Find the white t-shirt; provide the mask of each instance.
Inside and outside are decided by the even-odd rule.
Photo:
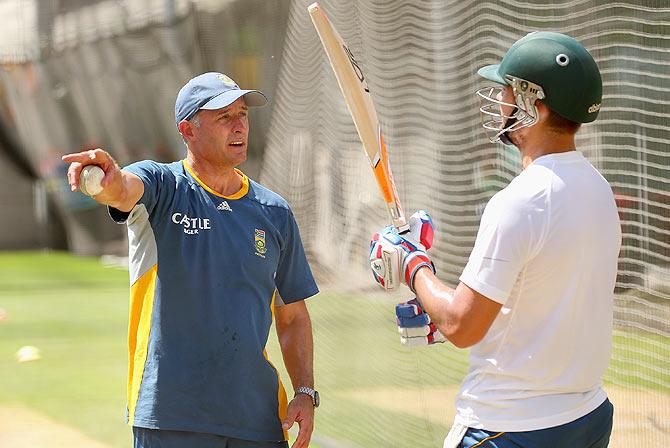
[[[609,363],[612,331],[613,296],[621,238],[621,232],[615,200],[609,184],[578,151],[540,156],[487,204],[472,253],[460,279],[466,285],[503,306],[484,339],[470,349],[470,367],[457,399],[457,423],[480,429],[495,431],[530,431],[568,423],[592,411],[606,399],[601,378]]]

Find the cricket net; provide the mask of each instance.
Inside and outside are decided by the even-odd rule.
[[[600,119],[580,130],[577,146],[611,183],[618,202],[624,235],[615,299],[615,329],[612,362],[604,380],[617,412],[612,446],[666,446],[670,441],[670,133],[667,122],[670,118],[670,9],[665,2],[578,0],[554,2],[533,2],[506,0],[406,2],[401,0],[325,1],[321,4],[363,68],[379,114],[401,200],[408,214],[422,207],[430,212],[437,226],[435,247],[431,251],[441,280],[455,286],[472,246],[485,203],[521,170],[516,150],[488,143],[481,129],[475,90],[482,85],[475,71],[484,65],[498,62],[510,44],[531,30],[554,30],[575,36],[591,51],[603,72],[604,96]],[[334,440],[333,446],[439,446],[453,417],[453,393],[465,370],[466,353],[443,346],[410,350],[398,346],[393,315],[393,302],[409,298],[407,290],[392,297],[375,295],[367,265],[367,247],[371,233],[386,224],[385,208],[337,83],[306,11],[309,1],[301,0],[291,4],[269,135],[260,180],[283,195],[293,207],[312,263],[327,294],[312,302],[316,336],[317,385],[324,389],[324,406],[319,412],[316,432]]]
[[[271,107],[251,112],[251,162],[243,170],[283,195],[291,203],[323,295],[309,301],[314,326],[316,384],[322,395],[314,438],[319,447],[438,447],[452,422],[454,396],[467,367],[467,352],[445,345],[411,350],[399,345],[393,314],[394,302],[409,299],[407,290],[391,296],[380,295],[367,269],[367,247],[371,233],[387,223],[385,208],[333,74],[307,13],[308,0],[70,0],[66,1],[0,0],[0,15],[8,18],[0,31],[0,115],[3,131],[16,141],[37,178],[35,208],[48,196],[67,230],[69,248],[78,253],[103,253],[123,236],[123,228],[110,224],[105,211],[87,198],[67,192],[61,154],[98,145],[110,151],[122,165],[144,158],[166,161],[184,157],[184,144],[175,130],[172,112],[176,92],[192,75],[211,70],[226,72],[244,86],[260,88],[271,97]],[[511,43],[532,30],[556,30],[575,36],[592,52],[603,73],[604,97],[600,119],[579,131],[578,147],[610,182],[617,198],[624,234],[615,299],[615,329],[612,360],[604,381],[616,409],[612,447],[670,446],[670,135],[670,10],[667,0],[558,0],[554,2],[529,0],[322,0],[321,4],[361,64],[376,103],[401,200],[408,215],[418,208],[429,210],[438,229],[432,254],[442,281],[454,286],[468,258],[485,203],[521,170],[516,150],[488,143],[481,129],[475,90],[483,85],[475,73],[480,66],[497,62]],[[17,208],[0,199],[6,216],[17,214]],[[275,342],[269,349],[273,360],[281,359]]]

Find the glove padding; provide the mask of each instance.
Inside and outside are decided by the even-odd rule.
[[[401,345],[412,346],[422,346],[445,342],[446,338],[442,334],[431,321],[430,317],[422,308],[418,300],[414,299],[396,305],[396,319],[400,336]]]
[[[371,268],[376,281],[387,291],[394,291],[401,283],[405,283],[413,291],[413,278],[420,267],[427,266],[435,273],[435,267],[426,252],[427,248],[432,246],[434,232],[432,221],[426,212],[422,210],[412,215],[410,219],[410,231],[402,235],[398,234],[397,230],[392,226],[387,227],[372,236],[369,255]]]
[[[409,218],[409,226],[410,228],[409,233],[413,241],[418,241],[423,246],[426,251],[432,247],[434,238],[434,225],[428,213],[424,210],[418,210]]]

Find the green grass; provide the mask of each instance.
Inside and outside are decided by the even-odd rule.
[[[316,425],[317,434],[342,442],[345,446],[368,447],[440,446],[452,422],[445,419],[442,424],[431,423],[411,412],[401,413],[385,409],[377,403],[354,398],[366,392],[382,391],[393,396],[395,391],[416,389],[415,400],[424,401],[430,398],[422,396],[422,391],[434,388],[455,387],[466,372],[468,353],[445,344],[439,346],[410,349],[400,345],[395,320],[393,301],[374,299],[364,296],[320,295],[307,301],[313,324],[315,345],[315,380],[322,397],[322,405],[317,411]],[[268,347],[269,355],[286,380],[288,375],[280,364],[281,355],[276,338],[271,337]],[[448,402],[444,404],[444,412],[454,404]]]
[[[59,253],[0,253],[0,307],[7,311],[8,317],[0,326],[0,404],[21,404],[113,447],[130,447],[130,431],[125,424],[126,342],[128,299],[128,274],[123,270],[104,268],[95,258],[79,258]],[[466,371],[468,354],[449,345],[412,349],[400,346],[393,316],[393,301],[369,297],[320,294],[308,302],[315,333],[315,377],[324,404],[317,411],[315,438],[323,440],[334,440],[347,447],[408,447],[439,446],[451,422],[429,418],[432,392],[456,386]],[[613,360],[606,379],[613,384],[668,392],[668,339],[658,335],[618,330],[615,334]],[[393,399],[398,391],[415,391],[416,398],[405,404],[406,395],[397,398],[392,409],[367,398],[367,393],[379,392]],[[17,363],[15,352],[25,344],[40,347],[43,358],[39,362]],[[273,329],[267,349],[290,392],[290,382],[283,366]],[[440,403],[445,412],[453,403]]]
[[[661,335],[644,331],[624,330],[615,330],[613,338],[613,351],[609,369],[605,377],[606,381],[614,384],[626,386],[632,385],[658,391],[670,393],[670,339]]]
[[[1,374],[0,403],[20,403],[81,431],[87,435],[115,446],[129,446],[130,433],[124,422],[125,408],[126,349],[125,337],[127,328],[128,276],[124,271],[103,268],[95,259],[76,258],[62,254],[4,254],[0,256],[0,305],[8,314],[7,320],[0,325],[0,370]],[[32,345],[41,349],[42,359],[37,362],[18,363],[15,359],[16,350],[25,345]]]

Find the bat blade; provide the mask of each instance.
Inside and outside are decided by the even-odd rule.
[[[375,175],[376,180],[382,192],[393,225],[402,233],[409,229],[399,199],[393,178],[384,141],[375,107],[364,75],[360,65],[349,48],[335,29],[318,3],[313,3],[308,7],[308,11],[330,62],[362,143]]]

